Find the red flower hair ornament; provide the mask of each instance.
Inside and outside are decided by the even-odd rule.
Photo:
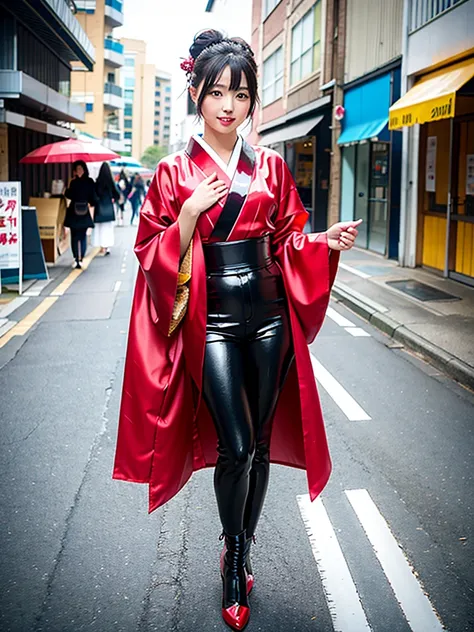
[[[194,69],[195,59],[190,55],[189,57],[183,60],[180,64],[180,68],[186,72],[188,74],[192,73]]]

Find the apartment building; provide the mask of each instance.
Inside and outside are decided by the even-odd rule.
[[[171,75],[172,74],[156,69],[155,74],[154,114],[153,137],[153,145],[164,147],[168,149],[170,145],[171,125],[172,86]]]
[[[125,154],[139,160],[146,149],[154,144],[155,133],[155,93],[156,73],[155,66],[147,63],[146,52],[146,43],[141,40],[122,38],[121,43],[124,48],[124,66],[121,73],[120,80],[124,98],[123,122]]]
[[[72,75],[72,98],[77,102],[85,104],[86,112],[86,122],[77,128],[103,140],[104,145],[117,152],[123,152],[123,134],[120,122],[124,104],[123,94],[119,79],[120,70],[124,62],[124,49],[120,41],[113,36],[113,29],[122,25],[124,18],[122,0],[75,0],[77,11],[77,18],[96,49],[96,62],[91,73],[76,72]]]
[[[22,181],[22,200],[25,205],[31,196],[37,196],[50,189],[53,178],[67,180],[69,165],[53,164],[24,165],[19,163],[20,159],[29,152],[45,144],[54,142],[73,135],[72,126],[85,122],[85,106],[71,100],[71,68],[74,63],[82,67],[84,76],[90,73],[95,61],[94,47],[73,11],[73,7],[65,0],[57,0],[54,4],[46,0],[38,0],[34,3],[24,0],[0,2],[0,23],[1,27],[0,48],[0,180]]]

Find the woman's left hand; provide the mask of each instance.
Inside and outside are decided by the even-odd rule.
[[[327,235],[328,245],[330,249],[342,251],[350,250],[353,246],[358,233],[357,227],[364,221],[360,219],[355,221],[341,222],[334,224],[326,231]]]

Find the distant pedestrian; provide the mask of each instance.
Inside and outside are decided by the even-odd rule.
[[[73,178],[65,192],[65,196],[71,201],[67,209],[64,226],[70,228],[71,234],[71,247],[76,264],[75,268],[81,268],[81,263],[85,255],[87,247],[87,230],[93,227],[94,223],[90,211],[90,206],[96,206],[96,198],[94,182],[89,175],[88,167],[84,161],[80,160],[73,163]]]
[[[101,248],[101,254],[106,255],[110,254],[110,249],[114,244],[115,210],[115,202],[118,202],[121,196],[121,192],[114,180],[109,164],[104,162],[101,166],[95,185],[95,189],[97,197],[97,203],[94,216],[94,228],[92,236],[92,246]]]
[[[146,194],[145,191],[145,185],[143,180],[141,176],[137,173],[136,173],[133,180],[133,184],[130,192],[128,196],[132,206],[132,214],[131,218],[130,225],[134,225],[133,224],[135,217],[138,217],[139,210],[144,200]]]
[[[118,182],[118,186],[120,190],[121,194],[120,199],[118,203],[119,209],[118,225],[121,226],[123,225],[124,214],[126,201],[131,190],[131,184],[130,180],[127,175],[125,169],[122,169],[119,175]]]

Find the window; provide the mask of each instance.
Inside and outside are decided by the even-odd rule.
[[[110,83],[115,83],[115,73],[112,72],[107,74],[107,82]]]
[[[430,21],[439,15],[462,1],[463,0],[437,0],[436,2],[432,0],[412,0],[409,4],[409,32],[412,32]]]
[[[126,56],[125,58],[124,65],[127,67],[134,67],[135,65],[135,61],[134,57],[130,57]]]
[[[124,87],[127,88],[134,88],[135,86],[135,77],[125,77],[124,83]]]
[[[133,125],[132,124],[132,119],[124,119],[124,128],[127,129],[132,129]]]
[[[170,97],[165,97],[165,103],[169,103],[171,101]]]
[[[170,93],[171,91],[171,86],[166,86],[165,88],[165,92]]]
[[[158,136],[159,135],[159,131],[158,130],[154,130],[154,136]]]
[[[125,100],[130,102],[131,100],[133,103],[134,91],[129,89],[127,90],[128,89],[124,90],[124,96]]]
[[[159,79],[156,79],[155,84],[156,87],[160,87],[161,83]]]
[[[124,139],[129,140],[133,139],[132,138],[132,132],[130,131],[125,131],[124,134]]]
[[[93,103],[86,103],[85,106],[85,111],[88,112],[93,112]]]
[[[264,8],[265,6],[264,16],[265,18],[272,12],[275,7],[279,4],[280,0],[264,0]]]
[[[126,104],[124,108],[124,116],[132,117],[133,108],[132,104]]]
[[[171,112],[169,111],[171,110],[170,106],[165,106],[165,113]]]
[[[155,91],[155,97],[160,97],[161,95],[161,94],[160,90],[156,90],[158,91]]]
[[[263,68],[263,86],[262,103],[264,107],[283,96],[283,47],[280,47],[268,58],[264,61]]]
[[[154,114],[155,114],[155,117],[159,117],[160,115],[160,111],[158,110],[156,110]]]
[[[321,0],[319,0],[292,29],[291,67],[290,78],[290,83],[293,84],[299,81],[316,70],[320,69],[321,53]]]

